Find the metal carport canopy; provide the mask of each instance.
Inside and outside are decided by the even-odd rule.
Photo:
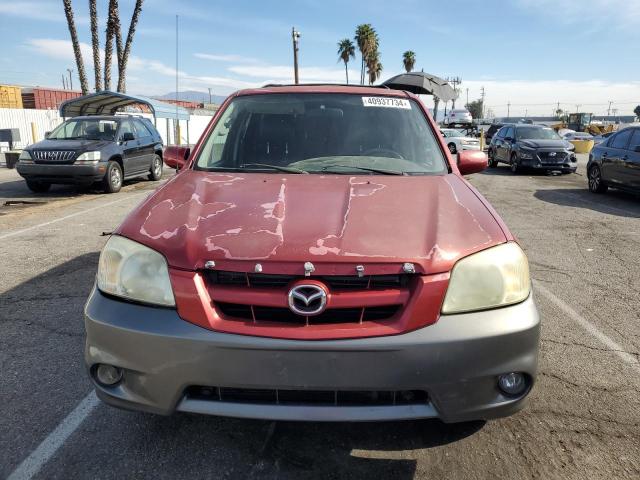
[[[117,92],[107,91],[99,92],[67,100],[60,105],[60,115],[64,118],[86,115],[113,115],[120,109],[130,105],[142,104],[148,106],[155,118],[165,118],[183,120],[189,120],[189,112],[185,108],[170,104],[154,99],[142,96],[136,96]]]

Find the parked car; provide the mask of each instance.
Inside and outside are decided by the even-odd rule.
[[[451,153],[455,155],[458,151],[467,150],[480,150],[480,143],[478,139],[466,136],[464,133],[454,129],[441,128],[440,130],[442,135],[445,139],[448,148]]]
[[[640,190],[640,126],[626,128],[614,133],[605,141],[596,145],[590,152],[587,168],[589,190],[594,193],[605,193],[609,187],[627,190]]]
[[[575,147],[567,141],[562,139],[554,130],[549,127],[521,124],[503,126],[492,139],[488,152],[490,166],[494,167],[501,163],[509,164],[513,173],[517,173],[524,168],[559,171],[566,173],[576,172],[577,166],[577,158],[574,152]]]
[[[48,191],[52,184],[70,184],[87,186],[99,182],[106,193],[114,193],[120,190],[123,180],[143,176],[155,181],[161,178],[163,169],[162,152],[162,139],[152,123],[147,118],[130,116],[79,116],[67,120],[47,135],[45,140],[33,144],[22,150],[16,170],[25,179],[29,189],[39,193]]]
[[[471,124],[473,120],[471,115],[469,111],[465,109],[453,109],[448,112],[444,117],[443,122],[445,125],[462,124]]]
[[[592,135],[586,132],[579,132],[571,131],[573,132],[568,132],[564,135],[561,137],[565,140],[570,141],[584,141],[593,140],[594,138]]]
[[[251,418],[317,421],[362,421],[437,417],[449,423],[510,415],[522,407],[536,377],[540,324],[531,291],[527,258],[494,209],[462,176],[485,169],[487,155],[478,151],[461,151],[454,159],[419,98],[401,91],[373,87],[303,85],[267,87],[235,93],[226,100],[188,157],[186,147],[167,147],[167,155],[182,165],[180,172],[132,211],[107,242],[100,256],[96,284],[85,307],[86,365],[99,397],[110,405],[164,414],[176,411]]]

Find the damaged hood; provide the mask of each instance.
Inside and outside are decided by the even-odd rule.
[[[316,274],[345,274],[353,271],[355,265],[365,264],[368,273],[398,273],[401,262],[413,262],[422,273],[447,272],[460,257],[506,241],[505,234],[491,213],[466,182],[454,174],[438,176],[332,175],[302,175],[251,173],[219,173],[185,170],[166,184],[131,213],[116,233],[140,242],[164,254],[170,266],[190,270],[202,268],[206,260],[215,260],[217,270],[253,271],[256,262],[263,264],[265,273],[296,273],[307,260],[316,265]]]

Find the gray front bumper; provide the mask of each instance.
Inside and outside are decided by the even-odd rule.
[[[106,169],[106,162],[99,162],[95,165],[55,164],[50,165],[41,163],[25,164],[18,161],[17,168],[18,173],[25,179],[30,180],[62,184],[90,184],[100,180],[104,177]]]
[[[536,375],[540,326],[537,310],[531,297],[521,304],[483,312],[443,316],[436,324],[402,335],[346,340],[306,341],[277,339],[220,333],[204,329],[182,320],[175,310],[142,306],[111,299],[94,289],[84,310],[87,339],[85,358],[88,369],[98,363],[113,364],[126,370],[123,382],[115,387],[106,388],[94,382],[100,398],[111,405],[163,414],[181,411],[240,417],[285,420],[342,421],[383,420],[438,417],[447,422],[494,418],[509,415],[521,409],[526,396],[514,399],[503,396],[496,387],[496,375],[514,371],[527,373],[533,381]],[[426,390],[430,400],[428,404],[383,406],[265,405],[197,400],[184,396],[185,389],[193,384],[241,388],[317,390]]]

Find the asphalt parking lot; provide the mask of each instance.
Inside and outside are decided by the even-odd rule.
[[[486,196],[519,239],[529,258],[535,295],[543,321],[539,380],[524,411],[504,420],[447,425],[434,420],[390,423],[334,424],[252,421],[181,414],[168,418],[113,409],[97,402],[84,369],[82,308],[93,283],[99,252],[106,239],[100,233],[109,232],[158,184],[144,180],[128,182],[119,194],[107,195],[58,186],[46,195],[32,195],[15,172],[0,167],[0,404],[0,478],[24,478],[365,478],[432,479],[524,478],[603,479],[640,478],[640,197],[613,191],[601,197],[587,192],[583,155],[577,174],[558,176],[534,174],[514,175],[504,166],[471,176],[470,181]]]

